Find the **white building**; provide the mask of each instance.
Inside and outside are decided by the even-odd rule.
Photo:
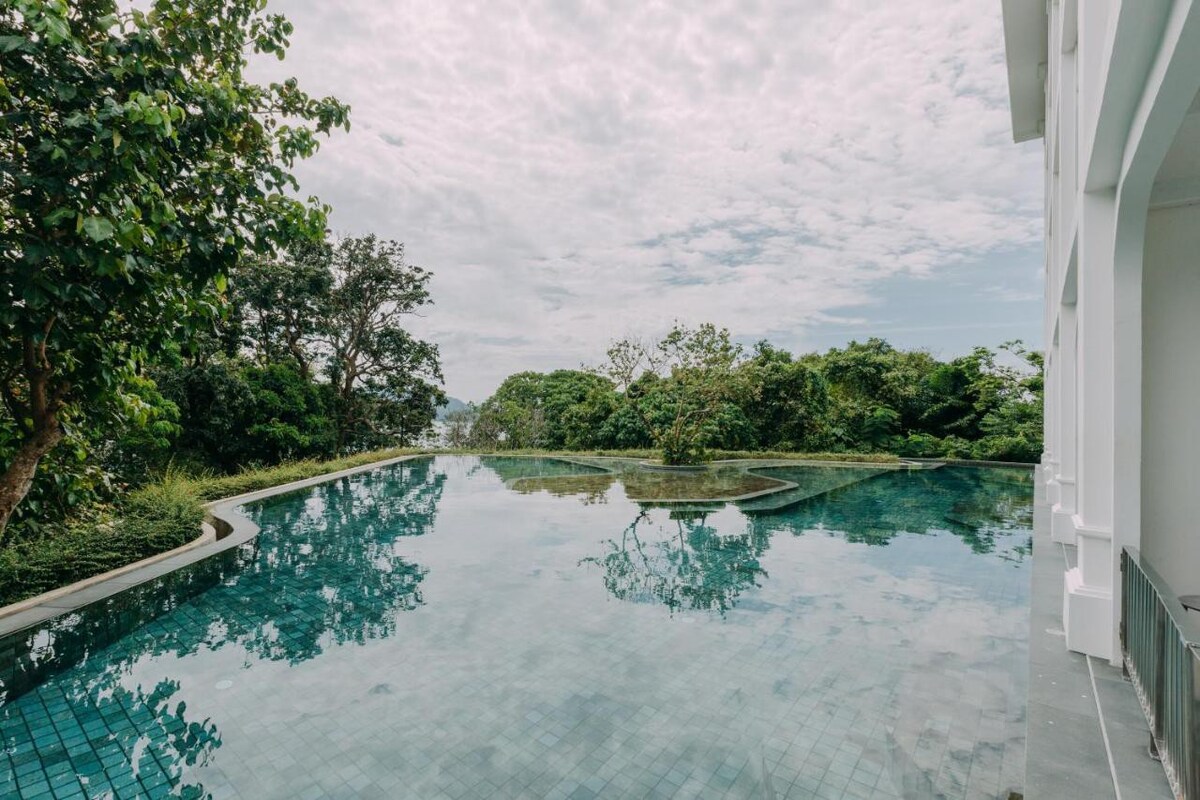
[[[1063,619],[1068,649],[1119,662],[1120,554],[1123,547],[1136,547],[1177,595],[1200,594],[1200,97],[1200,0],[1003,0],[1014,139],[1043,139],[1045,156],[1046,435],[1040,475],[1056,541],[1076,545],[1077,564],[1065,567]]]

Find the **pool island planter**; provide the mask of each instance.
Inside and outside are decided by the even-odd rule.
[[[706,463],[698,464],[688,464],[674,465],[666,464],[660,461],[648,460],[638,462],[638,467],[649,471],[672,472],[688,474],[696,474],[705,472],[711,469],[711,465]]]

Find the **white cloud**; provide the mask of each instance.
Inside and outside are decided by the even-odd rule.
[[[512,371],[575,366],[598,359],[613,336],[657,332],[675,319],[723,323],[744,339],[784,331],[800,347],[806,329],[828,319],[866,313],[877,281],[901,273],[929,276],[944,264],[1036,242],[1041,228],[1039,148],[1014,146],[1009,138],[999,5],[969,0],[937,4],[924,0],[712,1],[697,9],[641,0],[569,3],[547,0],[435,3],[418,0],[294,1],[274,5],[296,23],[292,54],[284,64],[260,66],[263,75],[296,74],[310,92],[336,95],[352,104],[353,132],[333,138],[299,171],[303,188],[335,206],[332,224],[338,232],[371,232],[405,241],[411,260],[435,271],[435,308],[414,326],[442,347],[450,392],[479,400]]]

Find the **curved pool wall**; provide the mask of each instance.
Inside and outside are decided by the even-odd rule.
[[[1019,787],[1023,750],[1030,482],[1024,472],[954,468],[922,472],[893,471],[836,486],[778,509],[744,513],[733,506],[705,512],[648,508],[611,491],[600,497],[514,492],[512,474],[547,468],[580,475],[576,468],[511,459],[438,458],[407,461],[251,503],[245,510],[261,532],[216,555],[1,641],[0,796],[147,796],[284,797],[337,794],[401,797],[522,796],[790,796],[965,797]]]

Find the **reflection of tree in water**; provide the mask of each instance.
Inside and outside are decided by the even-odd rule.
[[[938,469],[889,472],[809,499],[780,511],[751,514],[753,531],[785,530],[797,534],[816,529],[826,529],[844,536],[849,541],[886,546],[898,534],[947,531],[961,539],[977,554],[996,553],[998,543],[1003,542],[1002,557],[1019,560],[1029,555],[1028,532],[1032,525],[1032,473],[1026,470],[946,466]],[[1022,535],[1018,542],[1003,541],[1017,534]]]
[[[734,606],[739,595],[748,588],[760,586],[759,579],[768,576],[759,561],[769,542],[769,534],[752,531],[738,535],[721,535],[706,523],[706,514],[692,511],[676,511],[669,514],[674,526],[656,525],[646,509],[623,531],[620,540],[607,540],[608,553],[579,562],[603,567],[605,587],[619,600],[663,603],[673,612],[681,609],[714,610],[723,614]]]
[[[428,461],[406,462],[393,469],[371,471],[313,488],[302,506],[292,497],[264,505],[251,512],[263,531],[238,552],[238,559],[220,592],[202,594],[194,603],[199,614],[222,621],[219,629],[208,633],[203,643],[215,648],[234,641],[259,658],[297,663],[318,655],[327,644],[361,643],[394,634],[398,612],[414,609],[423,602],[419,587],[427,571],[398,555],[397,539],[421,535],[431,530],[446,476]],[[195,648],[196,642],[180,641],[181,649]]]
[[[168,702],[180,684],[165,679],[151,691],[127,688],[131,665],[143,658],[240,645],[254,658],[299,663],[319,655],[324,647],[385,637],[394,633],[398,615],[423,603],[419,587],[427,571],[398,555],[399,539],[431,531],[446,476],[427,459],[363,473],[305,491],[303,504],[296,495],[268,502],[250,511],[263,530],[252,541],[27,632],[0,640],[0,647],[31,655],[0,680],[0,795],[4,794],[4,753],[28,736],[22,715],[35,714],[51,693],[63,696],[72,708],[93,707],[101,719],[123,725],[116,736],[90,741],[92,753],[108,752],[110,762],[96,767],[112,776],[135,774],[156,762],[174,786],[186,767],[202,763],[221,741],[212,722],[187,722],[184,704]],[[200,787],[181,787],[184,797],[203,797]],[[87,769],[73,764],[77,773],[88,775]]]
[[[550,457],[506,456],[484,456],[479,458],[479,466],[493,473],[505,483],[524,478],[567,476],[607,476],[609,471],[601,467],[573,461]]]
[[[173,796],[195,800],[212,797],[199,783],[183,782],[187,769],[207,764],[214,751],[223,743],[215,724],[209,719],[188,721],[186,702],[173,699],[181,687],[178,681],[162,679],[149,692],[140,686],[130,689],[119,680],[124,664],[99,667],[100,674],[89,681],[72,681],[63,687],[54,679],[47,687],[53,695],[44,708],[54,714],[56,735],[33,751],[22,747],[31,735],[26,730],[39,728],[38,707],[28,709],[29,703],[9,706],[0,711],[0,732],[3,738],[0,754],[0,796],[23,796],[31,787],[31,777],[21,766],[36,757],[47,776],[71,775],[73,783],[57,784],[58,796],[82,789],[87,797]],[[20,791],[4,781],[19,769],[22,773]],[[29,709],[33,715],[21,719]]]

